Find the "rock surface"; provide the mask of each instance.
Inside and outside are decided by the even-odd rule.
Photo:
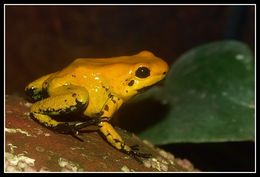
[[[44,172],[48,171],[55,172],[149,172],[163,172],[198,171],[188,160],[176,158],[171,154],[161,149],[157,148],[146,140],[141,140],[133,134],[119,128],[116,128],[126,142],[130,145],[138,144],[140,147],[140,151],[151,153],[152,157],[148,159],[143,159],[143,165],[131,157],[118,151],[108,144],[97,131],[81,134],[82,142],[70,135],[58,134],[40,125],[29,117],[29,109],[31,104],[20,97],[7,95],[5,101],[5,171],[8,172],[24,171],[29,172]]]

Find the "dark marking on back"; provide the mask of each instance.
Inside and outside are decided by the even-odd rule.
[[[109,98],[112,98],[113,96],[110,92],[108,95]]]
[[[101,87],[105,89],[105,91],[106,91],[110,90],[106,87],[104,86]]]
[[[109,106],[107,105],[105,105],[104,109],[105,111],[109,111]]]
[[[134,80],[131,80],[128,84],[128,86],[132,86],[134,84]]]

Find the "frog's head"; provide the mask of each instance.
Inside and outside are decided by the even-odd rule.
[[[121,93],[120,95],[124,98],[127,99],[149,88],[163,79],[166,75],[168,71],[168,64],[163,60],[157,57],[150,52],[146,51],[143,51],[135,55],[128,59],[129,63],[128,62],[129,69],[128,73],[125,78],[123,82]]]

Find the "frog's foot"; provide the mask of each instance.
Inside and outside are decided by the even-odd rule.
[[[80,126],[83,124],[79,123],[61,123],[59,124],[55,127],[53,129],[55,132],[63,134],[69,134],[79,140],[83,142],[83,140],[78,136],[79,134],[79,130],[78,126]]]
[[[129,147],[132,149],[129,151],[127,151],[123,149],[120,150],[124,153],[127,154],[132,157],[140,163],[142,163],[144,162],[140,159],[145,158],[149,158],[153,156],[149,153],[143,153],[139,152],[139,145],[134,145]]]
[[[91,119],[89,119],[83,122],[67,122],[59,123],[57,126],[53,127],[53,130],[58,133],[65,134],[69,134],[78,139],[81,141],[84,141],[78,137],[80,130],[88,126],[93,125],[97,125],[100,121],[100,119],[94,118]]]
[[[140,151],[139,150],[138,145],[130,146],[126,145],[121,137],[112,126],[110,123],[105,121],[101,119],[101,121],[99,125],[98,126],[100,130],[101,133],[105,136],[107,141],[114,147],[120,151],[134,158],[139,162],[142,163],[141,157],[142,158],[147,158],[151,157],[151,154],[138,152]]]

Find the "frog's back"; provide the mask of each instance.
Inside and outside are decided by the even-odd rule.
[[[69,65],[60,71],[56,76],[61,80],[65,80],[71,83],[81,85],[95,85],[92,83],[100,82],[107,83],[111,85],[117,84],[115,82],[121,82],[129,77],[131,73],[134,73],[136,68],[143,65],[154,69],[154,71],[161,70],[158,66],[162,66],[162,60],[154,55],[150,52],[146,51],[143,51],[135,55],[129,56],[123,56],[107,58],[79,58],[75,60]]]
[[[126,56],[121,56],[123,57],[104,58],[94,58],[96,59],[90,58],[79,58],[74,61],[71,66],[74,68],[76,68],[83,67],[87,69],[91,69],[93,70],[102,68],[102,69],[111,67],[115,67],[117,65],[122,64],[126,65],[133,64],[139,62],[136,60],[132,60],[135,58],[131,58]]]
[[[153,55],[153,53],[147,51],[143,51],[135,55],[129,56],[123,56],[107,58],[79,58],[77,59],[72,63],[73,67],[81,67],[94,69],[96,68],[109,67],[113,67],[116,65],[133,65],[139,63],[152,63],[159,59],[157,57]]]

